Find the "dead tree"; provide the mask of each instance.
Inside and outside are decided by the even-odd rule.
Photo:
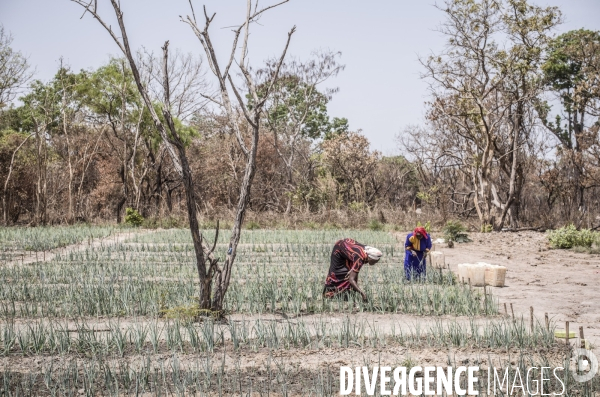
[[[277,81],[292,36],[295,31],[295,26],[289,31],[285,46],[277,62],[273,72],[266,76],[266,81],[258,82],[251,74],[247,59],[250,25],[254,22],[266,11],[289,1],[285,0],[279,3],[261,9],[257,9],[258,1],[253,5],[252,0],[247,0],[247,9],[245,21],[234,30],[234,37],[229,59],[223,70],[220,65],[208,30],[216,14],[209,16],[204,6],[204,29],[199,28],[193,6],[190,0],[191,15],[180,19],[190,26],[203,46],[212,72],[218,81],[219,95],[215,98],[208,98],[214,103],[224,110],[231,128],[246,159],[244,174],[242,181],[232,232],[225,260],[221,269],[215,261],[210,267],[206,276],[207,281],[216,276],[216,287],[213,298],[212,307],[217,310],[221,309],[229,285],[232,267],[235,260],[242,225],[250,198],[250,191],[256,168],[256,158],[259,141],[261,121],[265,104]],[[235,60],[240,37],[243,43],[239,51],[239,57],[236,63],[243,77],[243,82],[251,100],[251,106],[244,100],[244,96],[232,78],[230,72]],[[250,147],[245,143],[243,127],[248,126],[250,138]],[[234,105],[230,97],[230,91],[235,95],[237,106]],[[261,91],[257,90],[259,85],[265,88]]]
[[[475,4],[447,1],[444,10],[448,18],[440,31],[450,38],[446,50],[421,61],[426,71],[423,76],[429,80],[432,97],[429,107],[428,119],[435,131],[432,138],[458,168],[470,181],[474,204],[483,228],[492,226],[497,230],[501,230],[510,209],[517,202],[522,190],[525,158],[524,148],[534,126],[528,119],[533,101],[540,92],[538,69],[541,58],[539,48],[548,38],[548,33],[559,20],[553,8],[544,9],[527,5],[525,0],[505,1],[480,0]],[[499,195],[499,187],[503,180],[509,181],[507,191]],[[506,31],[509,39],[502,48],[498,41]]]
[[[159,116],[150,97],[147,87],[143,85],[138,66],[131,49],[120,5],[117,0],[110,0],[118,22],[121,34],[120,38],[102,18],[98,13],[97,0],[88,2],[81,0],[71,0],[83,7],[89,13],[106,29],[127,59],[139,92],[150,114],[156,128],[177,172],[181,177],[185,191],[189,225],[195,252],[196,265],[200,281],[200,309],[211,309],[210,300],[210,280],[206,280],[206,268],[207,262],[216,264],[216,260],[212,254],[213,250],[209,248],[200,231],[196,211],[196,200],[193,179],[183,142],[175,127],[170,108],[170,98],[169,77],[167,68],[168,62],[168,40],[163,47],[164,70],[163,91],[164,97],[161,110],[164,118],[164,124]]]
[[[209,36],[208,29],[215,15],[209,18],[205,10],[205,25],[203,31],[198,28],[192,7],[193,18],[183,20],[190,25],[202,43],[208,58],[210,67],[219,82],[220,99],[203,96],[220,105],[226,113],[232,129],[247,159],[246,166],[231,237],[226,257],[222,269],[218,264],[218,259],[213,255],[218,235],[218,225],[214,243],[210,248],[199,229],[196,207],[198,201],[194,189],[194,181],[182,138],[177,131],[172,113],[172,91],[169,70],[168,40],[163,46],[162,81],[163,96],[161,109],[164,123],[161,119],[155,109],[147,87],[143,83],[138,65],[131,49],[119,0],[110,0],[118,22],[121,37],[118,36],[99,14],[97,0],[71,0],[84,8],[84,13],[89,13],[106,29],[127,59],[140,94],[161,137],[162,142],[172,161],[174,167],[180,176],[185,190],[189,225],[195,251],[196,263],[200,284],[200,309],[220,313],[228,286],[239,240],[241,228],[249,200],[251,184],[255,173],[261,114],[265,102],[279,73],[273,73],[266,92],[259,96],[255,83],[248,70],[246,58],[250,24],[254,22],[266,11],[289,0],[258,10],[249,0],[245,21],[234,31],[234,40],[229,61],[222,73],[217,61],[215,50]],[[253,102],[253,107],[247,106],[240,91],[235,85],[230,74],[230,69],[234,61],[240,36],[244,37],[238,64]],[[250,127],[251,143],[248,148],[243,138],[242,126],[238,118],[240,111]],[[289,33],[279,64],[283,62],[294,28]],[[232,90],[237,100],[238,106],[234,108],[228,91]],[[214,280],[216,284],[214,295],[212,292]]]
[[[0,23],[0,109],[8,105],[28,83],[33,76],[26,58],[20,52],[14,51],[11,47],[13,38],[9,33],[5,31],[4,26]]]

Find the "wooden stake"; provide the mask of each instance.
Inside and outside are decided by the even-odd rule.
[[[549,332],[549,318],[548,313],[545,313],[545,322],[547,331]]]
[[[513,309],[513,305],[514,304],[510,303],[511,312],[512,316],[512,320],[515,321],[514,311]]]
[[[472,279],[468,278],[468,282],[470,291],[472,292],[472,289],[471,280]]]
[[[505,301],[504,303],[504,308],[505,314],[508,318],[507,306]]]
[[[483,288],[484,292],[484,310],[487,315],[487,294],[486,287],[485,283]]]
[[[584,335],[583,326],[580,326],[579,329],[581,348],[584,349],[585,349],[585,342]]]
[[[566,321],[565,327],[566,333],[565,339],[566,341],[566,345],[569,345],[569,321]]]
[[[534,331],[534,323],[533,308],[534,307],[530,306],[530,327],[532,335]]]

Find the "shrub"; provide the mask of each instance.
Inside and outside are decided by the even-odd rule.
[[[368,227],[369,229],[373,231],[380,231],[384,229],[384,224],[377,219],[373,219],[369,222]]]
[[[159,226],[159,220],[156,218],[152,217],[150,218],[146,218],[142,221],[141,225],[143,228],[150,229],[157,229]]]
[[[177,319],[182,320],[185,322],[189,322],[197,319],[202,311],[197,303],[194,304],[186,305],[170,308],[164,308],[158,313],[163,317],[169,319]]]
[[[365,204],[366,203],[353,201],[348,206],[349,211],[358,212],[364,211],[366,207]]]
[[[316,230],[320,229],[320,225],[317,223],[313,221],[309,221],[304,223],[304,227],[311,230]]]
[[[260,224],[257,222],[253,221],[249,221],[246,225],[246,229],[251,230],[255,230],[260,229]]]
[[[432,222],[428,221],[424,224],[426,225],[422,225],[420,221],[418,221],[416,226],[419,227],[424,227],[427,233],[429,234],[431,231],[431,223]]]
[[[144,218],[139,214],[137,210],[130,208],[126,208],[126,213],[125,220],[125,224],[137,227],[141,226],[144,220]]]
[[[493,225],[489,224],[483,224],[481,227],[481,232],[484,233],[491,233],[493,230]]]
[[[596,237],[596,233],[588,229],[577,230],[577,228],[572,224],[567,226],[566,226],[548,233],[548,239],[550,244],[553,248],[564,249],[569,249],[575,247],[583,247],[590,248],[592,245]]]
[[[443,235],[446,240],[450,240],[461,243],[462,242],[467,242],[471,241],[468,236],[466,232],[467,228],[463,224],[458,221],[449,220],[442,229]]]

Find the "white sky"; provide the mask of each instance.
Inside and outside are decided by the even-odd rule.
[[[422,69],[416,57],[438,51],[443,47],[445,38],[435,30],[443,18],[443,14],[433,7],[433,0],[291,0],[291,2],[268,12],[258,25],[254,25],[251,38],[250,58],[254,66],[260,66],[264,59],[280,54],[288,30],[295,24],[298,29],[292,40],[289,54],[305,59],[313,49],[326,48],[342,52],[342,61],[347,67],[339,77],[326,85],[341,88],[329,105],[329,116],[348,117],[351,129],[362,129],[374,148],[386,154],[397,153],[395,135],[407,125],[422,123],[424,104],[427,97],[426,84],[419,77]],[[36,68],[36,78],[48,81],[58,69],[58,60],[62,56],[72,69],[95,68],[107,62],[110,55],[120,55],[117,47],[100,25],[88,15],[81,20],[82,8],[68,0],[0,0],[0,21],[14,37],[13,48],[25,54]],[[178,20],[180,15],[189,15],[188,0],[121,0],[132,48],[159,52],[164,40],[170,40],[170,48],[202,54],[202,48],[189,27]],[[194,0],[197,15],[201,13],[201,4],[206,4],[209,12],[218,12],[212,26],[213,42],[222,57],[228,54],[232,35],[228,27],[244,20],[245,0]],[[536,0],[536,5],[559,5],[566,20],[556,33],[581,28],[600,30],[600,0]],[[115,25],[108,0],[99,0],[101,12]],[[276,1],[261,0],[262,6]]]

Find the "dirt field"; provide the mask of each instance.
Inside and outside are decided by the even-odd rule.
[[[505,288],[491,288],[493,294],[499,298],[501,306],[504,302],[513,303],[514,311],[528,318],[531,305],[537,319],[543,322],[545,313],[564,327],[565,320],[570,322],[570,330],[578,332],[580,326],[584,326],[584,335],[596,346],[600,346],[600,255],[583,254],[570,251],[549,249],[545,234],[536,232],[471,234],[473,242],[455,245],[453,249],[443,249],[447,262],[455,272],[459,263],[485,262],[508,267]]]
[[[69,387],[60,386],[74,368],[83,368],[90,363],[122,373],[129,371],[139,380],[149,373],[181,373],[180,379],[194,383],[202,395],[211,395],[216,376],[224,395],[263,395],[266,389],[268,395],[329,395],[339,387],[339,366],[442,366],[479,365],[483,370],[490,365],[515,367],[522,364],[524,358],[560,365],[568,352],[562,343],[546,342],[520,347],[509,338],[493,347],[491,340],[454,342],[449,334],[451,325],[468,333],[474,329],[487,330],[509,323],[509,328],[514,325],[504,314],[503,303],[512,304],[517,317],[524,317],[528,334],[529,310],[532,305],[537,320],[543,324],[546,311],[560,329],[569,320],[571,330],[578,332],[580,326],[584,327],[585,336],[595,348],[600,345],[600,308],[594,304],[600,304],[600,255],[582,254],[564,250],[549,250],[543,233],[509,233],[471,234],[472,242],[441,249],[445,254],[447,264],[455,271],[459,263],[487,262],[508,267],[505,288],[491,288],[492,294],[500,300],[500,315],[483,316],[427,315],[370,312],[301,314],[278,312],[259,315],[241,312],[232,314],[226,322],[215,325],[215,338],[220,334],[222,339],[209,350],[195,349],[187,342],[178,348],[173,349],[168,319],[148,317],[119,317],[117,326],[129,339],[120,354],[110,353],[99,361],[85,348],[73,350],[64,355],[20,353],[14,350],[0,358],[0,371],[12,372],[12,384],[22,384],[23,390],[34,390],[41,395],[53,394],[52,388],[41,381],[54,368],[54,384],[61,396],[70,394]],[[330,336],[325,338],[314,335],[312,341],[303,346],[268,345],[281,336],[284,328],[317,330],[322,322],[328,323]],[[49,263],[58,252],[81,252],[111,245],[136,244],[124,242],[130,234],[118,234],[109,238],[90,241],[46,253],[45,260]],[[99,347],[114,332],[115,318],[109,316],[87,317],[83,319],[97,337]],[[164,329],[155,348],[146,340],[140,349],[134,348],[132,339],[138,326],[148,326],[154,322]],[[334,329],[342,329],[351,318],[354,327],[367,325],[366,331],[345,346]],[[253,334],[235,349],[231,332],[231,323],[244,324]],[[267,342],[256,343],[255,327],[268,328],[279,327],[279,335]],[[73,340],[73,346],[80,346],[77,319],[65,318],[63,322]],[[11,320],[16,330],[27,331],[28,317]],[[36,262],[34,255],[6,265],[17,267]],[[446,327],[442,339],[430,339],[435,327]],[[405,233],[398,233],[396,249],[402,253]],[[175,381],[164,387],[171,392],[182,385]],[[204,325],[200,321],[192,326],[200,336]],[[31,374],[38,376],[32,385],[26,384]],[[127,387],[127,393],[133,392],[124,380],[119,387]],[[140,231],[140,234],[151,234],[155,231]],[[153,380],[154,387],[162,381]],[[366,273],[375,268],[364,268]]]

